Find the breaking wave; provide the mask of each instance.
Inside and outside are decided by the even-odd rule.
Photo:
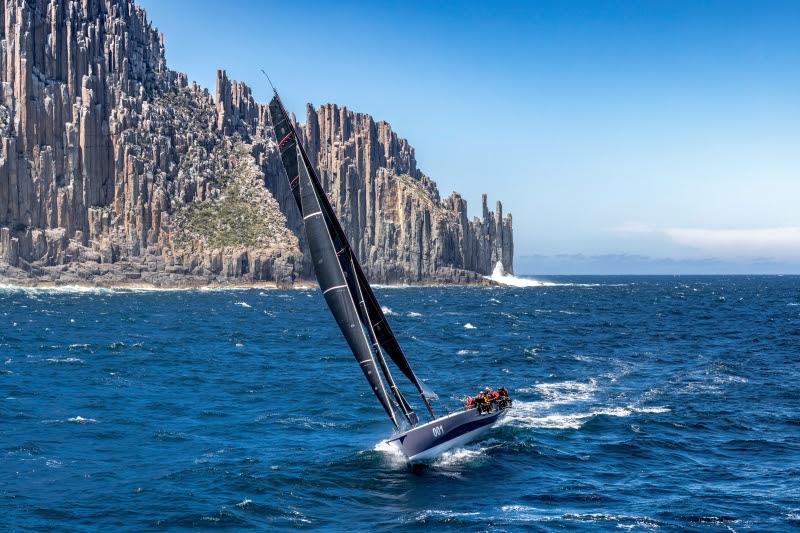
[[[487,279],[502,285],[514,287],[531,287],[552,286],[559,285],[552,282],[546,282],[533,279],[523,278],[508,274],[505,271],[501,261],[498,261],[495,266],[491,276],[483,276]]]

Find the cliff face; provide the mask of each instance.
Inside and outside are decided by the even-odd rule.
[[[166,67],[162,37],[149,25],[144,12],[129,0],[0,0],[0,276],[52,280],[109,283],[132,279],[155,283],[201,283],[230,280],[270,280],[285,284],[312,276],[301,250],[302,230],[277,154],[265,105],[254,102],[249,89],[219,73],[215,97]],[[456,194],[442,201],[433,181],[417,169],[413,149],[386,124],[329,104],[316,110],[309,106],[305,125],[300,126],[307,147],[354,247],[374,281],[467,281],[489,273],[498,259],[511,271],[513,253],[511,217],[489,212],[484,196],[483,219],[467,220],[465,202]]]
[[[484,194],[482,219],[468,220],[466,202],[456,193],[442,201],[435,183],[417,168],[413,149],[405,139],[399,138],[387,122],[375,122],[371,116],[328,104],[316,110],[309,104],[303,135],[311,159],[317,166],[321,179],[337,213],[345,222],[351,243],[373,279],[384,281],[423,280],[442,276],[448,279],[472,278],[474,273],[490,274],[497,261],[502,261],[508,269],[512,268],[513,244],[510,215],[503,219],[502,206],[498,201],[496,214],[488,210]]]

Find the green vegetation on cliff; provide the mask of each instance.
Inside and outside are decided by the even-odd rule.
[[[221,189],[218,197],[210,200],[191,203],[177,210],[174,216],[176,243],[184,244],[198,239],[211,248],[220,248],[237,246],[264,247],[284,245],[296,239],[286,227],[286,222],[276,201],[263,185],[264,177],[245,143],[238,141],[224,149],[216,150],[218,172],[216,178]]]

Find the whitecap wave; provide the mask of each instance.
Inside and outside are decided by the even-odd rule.
[[[80,364],[84,363],[84,360],[79,358],[73,357],[65,357],[61,358],[49,358],[45,360],[50,363],[61,364]]]
[[[85,418],[81,416],[78,416],[67,419],[68,422],[82,424],[97,423],[97,420],[92,418]]]
[[[386,306],[382,306],[381,309],[384,314],[385,315],[389,316],[390,315],[395,315],[394,311],[390,308]]]
[[[543,399],[551,404],[557,404],[572,403],[582,401],[587,401],[593,398],[594,393],[597,389],[597,381],[593,378],[586,381],[574,381],[570,380],[561,382],[545,383],[540,383],[528,388],[524,388],[518,389],[518,392],[527,393],[538,393]]]
[[[655,530],[660,528],[660,524],[655,519],[645,516],[618,515],[603,513],[560,513],[549,509],[545,509],[524,505],[504,505],[499,509],[504,513],[508,514],[510,519],[517,521],[534,522],[559,522],[566,521],[592,524],[590,523],[608,522],[615,525],[617,529],[622,529],[626,530],[637,529]]]
[[[670,407],[656,406],[650,407],[632,407],[631,410],[637,413],[650,414],[659,414],[668,413],[672,411]]]
[[[415,318],[423,316],[422,315],[422,314],[417,312],[411,311],[412,312],[408,312],[407,315],[409,317]]]
[[[70,350],[82,349],[84,350],[90,348],[91,345],[87,343],[76,343],[68,345]]]
[[[418,513],[414,516],[413,521],[421,523],[425,523],[432,521],[447,523],[455,519],[469,517],[473,517],[480,516],[480,513],[476,511],[470,512],[461,512],[446,510],[441,510],[429,509]]]
[[[235,302],[234,306],[235,305],[240,306],[244,308],[252,308],[252,306],[247,303],[243,301],[238,301],[240,302]]]
[[[470,323],[467,323],[463,325],[464,329],[473,330],[471,329],[476,329],[478,328]]]

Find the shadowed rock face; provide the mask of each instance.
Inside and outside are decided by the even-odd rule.
[[[264,280],[287,284],[313,277],[301,251],[302,227],[279,162],[266,106],[255,102],[247,85],[231,81],[219,70],[215,97],[166,66],[162,36],[148,24],[144,11],[127,0],[0,0],[0,277],[109,283],[135,279],[158,284],[193,284],[232,280]],[[488,211],[485,196],[482,219],[467,220],[466,204],[456,193],[442,201],[434,182],[417,169],[413,149],[385,123],[331,104],[316,110],[309,105],[305,125],[298,126],[333,204],[371,279],[378,282],[472,281],[490,272],[497,261],[512,270],[513,245],[510,214],[504,218],[499,201],[495,213]]]

